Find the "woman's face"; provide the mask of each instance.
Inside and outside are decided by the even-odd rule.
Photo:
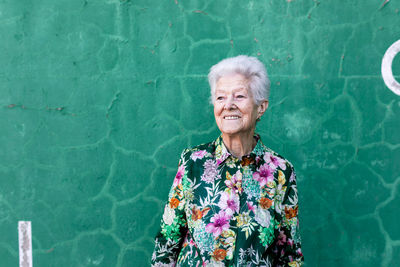
[[[217,81],[215,94],[214,109],[214,114],[216,122],[223,135],[230,135],[253,134],[257,118],[261,117],[267,107],[268,102],[266,101],[259,106],[255,104],[250,90],[248,90],[248,81],[242,74],[230,74],[222,77]]]

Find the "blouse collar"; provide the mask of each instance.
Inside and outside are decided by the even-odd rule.
[[[221,134],[215,141],[215,153],[216,161],[218,166],[224,162],[229,156],[236,159],[229,151],[226,147],[223,141],[222,136]],[[256,145],[255,146],[252,151],[248,155],[244,155],[241,160],[242,160],[242,162],[246,159],[250,159],[250,161],[255,160],[257,156],[260,156],[264,154],[266,148],[265,147],[262,143],[259,135],[255,133],[254,137],[257,141]]]

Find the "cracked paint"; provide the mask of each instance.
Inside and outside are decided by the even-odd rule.
[[[0,4],[0,64],[0,236],[1,265],[18,266],[19,254],[16,225],[19,220],[30,220],[34,226],[31,239],[35,266],[148,266],[153,247],[153,238],[160,220],[163,205],[175,174],[178,157],[183,148],[214,140],[219,133],[214,121],[206,77],[210,67],[223,58],[240,54],[258,56],[266,65],[272,83],[269,108],[257,126],[265,144],[291,161],[297,170],[300,206],[299,213],[306,266],[397,266],[400,261],[400,236],[397,212],[400,199],[400,99],[384,85],[380,66],[386,50],[400,35],[399,1],[344,1],[308,0],[228,1],[219,0],[189,1],[168,0],[142,1],[117,0],[21,1],[3,0]],[[393,60],[392,77],[399,81],[400,66]]]

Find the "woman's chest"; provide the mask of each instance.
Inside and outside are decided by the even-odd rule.
[[[185,210],[189,229],[195,241],[203,251],[211,251],[217,247],[228,252],[227,256],[232,255],[235,246],[238,239],[247,240],[256,239],[260,234],[260,230],[267,228],[273,229],[275,224],[275,208],[274,197],[276,190],[276,184],[273,179],[267,184],[262,184],[253,176],[257,176],[258,170],[256,166],[229,165],[227,164],[219,167],[211,163],[205,164],[200,168],[195,168],[188,178],[188,186],[185,192],[186,203]]]

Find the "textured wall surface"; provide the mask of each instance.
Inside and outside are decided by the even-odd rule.
[[[159,225],[162,208],[175,173],[179,154],[183,148],[212,140],[219,135],[208,100],[209,92],[206,77],[209,67],[225,57],[243,54],[257,56],[266,64],[272,83],[270,107],[257,128],[267,145],[289,159],[297,170],[300,199],[301,232],[307,266],[400,266],[400,98],[385,87],[380,72],[380,64],[386,49],[400,37],[400,0],[248,0],[150,0],[0,0],[0,266],[18,266],[18,220],[32,221],[33,254],[34,266],[147,266],[153,247],[153,237]],[[400,82],[400,55],[393,62],[393,71]]]

